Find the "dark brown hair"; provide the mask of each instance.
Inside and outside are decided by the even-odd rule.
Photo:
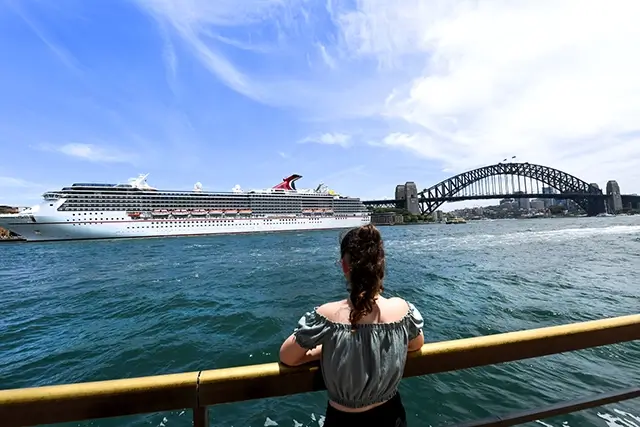
[[[356,323],[363,317],[372,312],[376,296],[384,290],[383,283],[385,268],[385,260],[384,249],[381,234],[371,223],[364,226],[350,230],[342,239],[340,244],[341,258],[349,256],[348,261],[350,272],[349,276],[350,292],[350,300],[353,306],[350,315],[350,321],[352,325]]]

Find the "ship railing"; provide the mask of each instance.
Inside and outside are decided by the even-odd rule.
[[[313,392],[325,389],[319,365],[312,363],[297,367],[287,367],[278,363],[265,364],[146,377],[8,390],[0,390],[0,420],[3,427],[31,426],[192,408],[194,427],[204,427],[209,425],[208,407],[219,404]],[[515,361],[636,340],[640,340],[640,314],[449,341],[428,343],[419,350],[408,355],[404,377],[412,377],[453,371]],[[459,424],[459,427],[510,426],[616,402],[640,397],[640,387],[631,384],[627,389],[613,391],[541,408]]]

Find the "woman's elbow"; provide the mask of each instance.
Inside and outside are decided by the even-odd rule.
[[[304,359],[299,357],[294,356],[285,352],[281,352],[280,354],[280,358],[279,358],[281,363],[287,366],[294,367],[301,365],[304,363]]]
[[[280,363],[281,363],[288,366],[296,366],[296,362],[293,358],[288,355],[286,351],[281,350],[279,355],[279,359]]]
[[[300,357],[294,354],[295,353],[286,340],[281,347],[279,353],[279,359],[282,364],[289,366],[297,366],[301,364]]]
[[[422,333],[419,334],[419,335],[408,343],[408,351],[411,352],[421,349],[424,344],[424,337]]]

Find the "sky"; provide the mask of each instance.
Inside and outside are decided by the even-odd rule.
[[[303,175],[297,186],[310,189],[322,182],[340,193],[366,199],[393,198],[396,184],[414,180],[420,190],[458,173],[511,158],[554,167],[604,187],[609,179],[617,179],[623,193],[640,192],[640,1],[541,0],[531,1],[231,0],[56,0],[0,0],[0,204],[31,205],[38,202],[42,193],[76,182],[122,182],[141,173],[149,173],[148,183],[158,188],[188,190],[200,181],[205,190],[229,190],[238,183],[244,189],[271,187],[292,173]]]

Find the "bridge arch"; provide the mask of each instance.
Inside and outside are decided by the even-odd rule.
[[[529,178],[540,182],[559,191],[558,197],[565,193],[570,196],[578,205],[590,215],[598,214],[601,210],[592,196],[602,196],[603,192],[599,188],[565,172],[550,167],[528,163],[499,163],[493,165],[482,167],[456,175],[440,182],[418,193],[418,200],[422,214],[429,214],[436,210],[450,198],[477,182],[491,177],[508,175]],[[508,193],[503,195],[508,197]],[[584,194],[584,198],[579,196]]]

